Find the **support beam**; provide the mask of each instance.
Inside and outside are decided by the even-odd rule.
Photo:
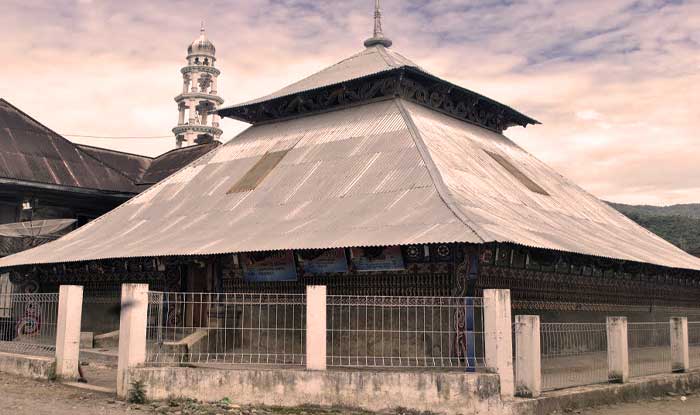
[[[81,328],[82,307],[83,301],[83,286],[61,285],[59,291],[58,318],[57,322],[56,343],[56,376],[61,379],[68,380],[74,380],[79,378],[79,363]]]
[[[306,311],[306,366],[308,370],[326,370],[326,328],[326,295],[327,291],[326,286],[307,286]]]
[[[627,317],[607,317],[607,335],[608,357],[608,379],[613,382],[626,383],[629,379],[628,335],[627,328]]]
[[[672,317],[670,320],[670,335],[672,358],[672,368],[673,372],[684,372],[688,371],[690,366],[689,355],[688,326],[687,317]]]
[[[148,284],[123,284],[122,289],[119,342],[117,378],[117,395],[121,398],[127,398],[129,387],[128,370],[144,363],[146,356],[146,342],[148,299]]]
[[[500,377],[501,397],[514,397],[513,351],[512,347],[510,290],[486,289],[483,294],[484,306],[485,346],[485,361],[487,366],[495,370]]]
[[[539,316],[533,315],[520,315],[515,317],[515,339],[516,347],[515,370],[515,389],[518,396],[529,398],[536,398],[540,396],[542,387],[541,362],[540,325],[540,321]]]

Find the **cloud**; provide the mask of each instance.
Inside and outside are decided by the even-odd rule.
[[[507,136],[598,197],[619,201],[664,204],[700,201],[700,142],[695,124],[700,114],[700,2],[673,0],[612,0],[590,3],[568,0],[534,0],[511,2],[488,0],[384,0],[385,32],[394,40],[396,49],[433,73],[512,106],[544,123],[540,126],[508,129]],[[218,89],[229,104],[263,95],[361,50],[362,40],[371,33],[372,0],[330,1],[273,0],[205,2],[193,10],[190,3],[177,0],[144,1],[6,0],[0,22],[6,33],[0,40],[4,60],[0,94],[58,132],[134,136],[169,135],[178,117],[173,97],[179,92],[186,47],[198,35],[199,19],[206,19],[207,31],[217,47],[217,65],[222,71]],[[143,140],[82,140],[90,144],[155,155],[174,147],[174,138]],[[227,139],[246,127],[243,123],[227,120],[223,124]]]

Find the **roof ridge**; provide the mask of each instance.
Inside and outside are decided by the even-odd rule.
[[[145,158],[151,159],[152,160],[156,158],[154,157],[128,152],[102,147],[100,147],[84,144],[79,143],[75,143],[76,146],[81,147],[86,147],[94,149],[108,151],[106,152],[116,153],[135,156]]]
[[[374,47],[379,55],[386,64],[392,68],[399,67],[384,49],[384,47],[380,45],[376,45],[372,47]]]
[[[446,186],[438,169],[424,144],[421,134],[410,115],[403,105],[400,98],[396,98],[393,100],[406,124],[406,125],[420,155],[427,168],[430,177],[440,198],[445,204],[448,209],[478,238],[483,242],[487,240],[477,231],[478,227],[460,210]]]

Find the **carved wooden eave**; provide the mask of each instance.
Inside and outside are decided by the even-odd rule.
[[[254,124],[289,119],[385,99],[402,98],[465,121],[499,133],[512,126],[525,126],[541,123],[505,105],[411,67],[401,67],[356,79],[266,101],[226,108],[219,110],[219,115]]]

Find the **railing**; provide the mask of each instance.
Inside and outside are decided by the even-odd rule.
[[[1,295],[0,301],[4,306],[4,313],[0,320],[0,351],[30,354],[51,354],[55,352],[56,334],[58,311],[58,293],[13,293]]]
[[[700,368],[700,321],[688,321],[688,328],[690,368]]]
[[[280,294],[172,293],[149,292],[147,331],[147,363],[153,365],[186,364],[259,365],[301,365],[305,363],[306,304],[305,295]]]
[[[327,296],[327,361],[329,367],[428,367],[473,369],[484,367],[484,338],[483,307],[482,298],[434,297],[331,296]]]
[[[630,377],[635,377],[666,373],[670,373],[672,369],[671,358],[670,333],[670,323],[666,322],[645,322],[643,323],[628,323],[629,371],[630,369]]]
[[[551,390],[608,382],[607,341],[606,323],[542,323],[540,327],[541,350],[542,390]]]

